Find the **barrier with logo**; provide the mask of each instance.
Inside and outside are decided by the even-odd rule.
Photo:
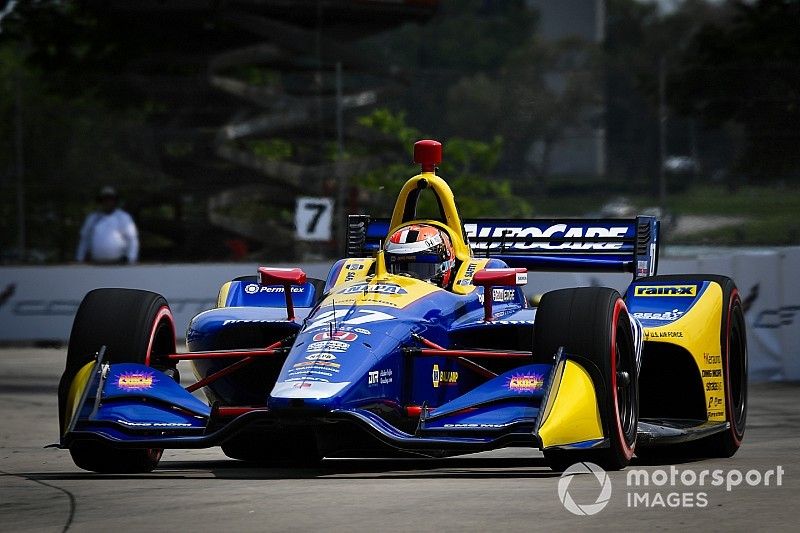
[[[81,265],[34,267],[0,267],[0,342],[68,341],[73,319],[81,300],[88,291],[100,287],[139,288],[153,291],[165,295],[173,312],[179,338],[184,336],[186,327],[193,316],[216,305],[219,288],[224,283],[238,276],[257,275],[257,264],[178,264],[174,265],[100,266]],[[325,279],[329,268],[329,263],[307,263],[303,267],[309,277]]]
[[[102,266],[0,267],[0,342],[67,341],[73,318],[82,297],[96,287],[119,287],[147,289],[163,294],[172,306],[180,338],[192,316],[215,305],[219,286],[234,277],[258,273],[256,264]],[[747,327],[751,380],[800,380],[800,348],[796,341],[800,336],[800,287],[794,278],[800,270],[800,247],[750,251],[709,251],[701,255],[661,259],[659,273],[713,273],[731,276],[738,285],[744,305]],[[529,276],[529,282],[525,289],[528,294],[540,294],[553,289],[573,286],[602,285],[624,290],[630,281],[628,274],[537,273]],[[331,263],[308,263],[301,265],[309,277],[325,279]]]

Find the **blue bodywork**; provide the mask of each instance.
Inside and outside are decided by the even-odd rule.
[[[204,403],[159,371],[140,365],[97,362],[69,431],[61,439],[66,446],[71,439],[101,438],[122,447],[186,448],[219,445],[253,424],[278,436],[289,425],[306,425],[321,433],[340,423],[361,429],[365,447],[391,448],[429,455],[448,455],[512,445],[538,446],[536,425],[551,385],[555,354],[538,354],[493,365],[492,370],[452,357],[422,355],[419,351],[427,343],[453,349],[493,349],[530,351],[536,309],[529,307],[520,286],[495,287],[492,321],[484,321],[484,289],[477,286],[460,295],[417,280],[393,278],[376,279],[371,271],[362,279],[336,284],[349,260],[335,262],[325,283],[309,281],[292,289],[296,320],[287,320],[284,287],[243,280],[230,282],[221,307],[198,314],[187,328],[189,352],[264,347],[282,339],[284,349],[277,356],[260,358],[246,369],[221,378],[206,389],[210,404]],[[583,264],[598,270],[627,271],[639,276],[653,273],[655,266],[657,223],[647,216],[633,221],[567,221],[553,230],[560,221],[498,221],[465,223],[465,231],[477,256],[491,255],[484,267],[568,265],[571,271]],[[206,377],[238,360],[229,358],[193,361],[197,377]],[[385,237],[388,227],[381,221],[369,223],[361,251],[368,256],[378,235]],[[221,418],[209,404],[256,408],[233,419]],[[336,443],[326,439],[327,453],[337,454]],[[600,237],[609,240],[607,249],[599,246]],[[397,295],[406,297],[402,304],[392,303]],[[652,230],[643,243],[637,236]],[[506,234],[512,228],[516,241]]]

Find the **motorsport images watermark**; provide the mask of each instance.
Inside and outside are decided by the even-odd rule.
[[[761,486],[782,486],[785,469],[781,466],[763,471],[752,469],[745,472],[738,469],[725,470],[721,469],[678,469],[674,465],[666,469],[647,470],[641,469],[627,469],[626,474],[626,506],[630,508],[706,508],[710,502],[706,489],[710,487],[724,487],[728,493],[743,485],[752,487]],[[589,462],[575,463],[564,471],[558,483],[558,496],[565,509],[576,515],[589,516],[599,513],[608,505],[612,494],[611,480],[605,471],[598,465]],[[575,476],[592,474],[597,483],[598,495],[594,501],[578,502],[569,491]]]

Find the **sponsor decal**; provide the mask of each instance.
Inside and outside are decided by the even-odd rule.
[[[349,331],[335,331],[331,334],[330,332],[324,332],[318,333],[313,336],[313,340],[316,341],[333,340],[345,342],[350,342],[354,341],[359,337],[356,333]]]
[[[491,238],[492,242],[479,242],[471,244],[472,248],[478,250],[494,249],[502,247],[513,250],[598,250],[611,251],[621,249],[624,243],[620,242],[563,242],[555,244],[548,242],[515,242],[509,243],[506,239],[510,238],[517,239],[530,239],[553,238],[554,240],[592,238],[620,238],[625,237],[629,227],[594,227],[570,226],[566,224],[555,224],[548,227],[484,227],[478,230],[477,224],[465,224],[464,228],[468,238]]]
[[[705,378],[714,377],[718,378],[722,376],[722,372],[721,369],[714,369],[712,370],[702,370],[702,377]]]
[[[707,405],[707,409],[718,408],[722,408],[723,402],[724,402],[723,398],[715,396],[711,396],[708,400]],[[711,414],[708,415],[711,416]]]
[[[330,340],[328,341],[314,342],[308,345],[306,349],[307,352],[334,352],[341,353],[347,351],[351,347],[349,343]]]
[[[357,271],[361,270],[365,268],[364,264],[360,263],[349,263],[347,264],[346,264],[345,268],[350,271]]]
[[[494,288],[492,291],[493,302],[506,302],[513,301],[516,295],[516,291],[508,289]]]
[[[645,330],[644,335],[645,339],[666,338],[681,338],[684,336],[682,331],[659,331]]]
[[[465,271],[464,276],[458,283],[459,285],[464,286],[470,285],[475,272],[476,272],[479,262],[470,262]]]
[[[123,425],[131,427],[157,427],[161,428],[170,427],[192,427],[192,424],[188,423],[172,422],[134,422],[121,419],[117,419],[117,422]]]
[[[252,295],[252,294],[263,293],[284,293],[284,286],[263,286],[255,283],[251,283],[246,285],[244,289],[245,293]],[[291,291],[293,293],[302,293],[306,290],[304,286],[292,286]]]
[[[312,375],[316,376],[318,375],[322,376],[331,377],[340,370],[336,369],[319,368],[315,367],[313,368],[301,369],[297,369],[289,371],[288,374],[290,376],[300,376],[307,377]]]
[[[432,370],[432,383],[434,388],[438,388],[440,384],[445,385],[456,385],[458,380],[459,374],[457,371],[444,370],[440,370],[438,364],[434,364]]]
[[[310,376],[306,376],[302,377],[291,377],[284,380],[286,382],[293,382],[315,381],[325,383],[329,383],[328,379]],[[299,387],[293,387],[296,388],[301,388]]]
[[[636,286],[634,292],[635,296],[640,297],[696,297],[697,287],[696,285],[675,285],[673,286]]]
[[[447,423],[442,426],[446,428],[466,429],[495,428],[493,429],[506,427],[502,424],[478,423]]]
[[[346,329],[339,326],[359,325],[381,321],[390,320],[394,320],[395,317],[384,312],[368,309],[359,309],[349,317],[345,319],[344,317],[352,313],[349,309],[338,309],[321,313],[314,317],[314,321],[306,327],[307,330],[311,330],[328,325],[331,321],[335,321],[338,329]]]
[[[722,382],[720,381],[710,381],[705,384],[705,390],[708,391],[718,391],[722,390]]]
[[[153,373],[147,372],[134,372],[132,373],[123,373],[118,376],[117,384],[118,388],[129,391],[150,389],[157,380],[155,378]]]
[[[228,319],[223,322],[223,326],[229,324],[252,323],[264,323],[271,322],[270,320],[258,319]]]
[[[304,359],[311,361],[330,361],[338,359],[333,353],[327,353],[323,352],[321,353],[315,353],[307,355]]]
[[[394,284],[377,284],[359,283],[352,286],[345,288],[338,292],[338,294],[356,294],[360,293],[369,294],[394,295],[407,294],[407,291],[398,285]]]
[[[507,379],[506,387],[511,391],[519,393],[534,392],[542,389],[544,382],[543,376],[538,374],[521,374],[519,375],[514,375]]]
[[[338,363],[327,361],[320,361],[317,360],[313,361],[302,361],[294,364],[293,367],[295,369],[306,369],[314,367],[319,367],[329,369],[338,369],[341,365]]]
[[[384,385],[389,384],[393,382],[393,369],[381,369],[383,370],[368,371],[368,386],[374,386],[379,384]]]
[[[676,320],[686,313],[674,308],[672,311],[656,312],[637,312],[633,313],[634,317],[641,320],[670,321]]]
[[[720,365],[721,363],[721,355],[714,355],[706,353],[705,352],[703,356],[705,364],[708,365]]]

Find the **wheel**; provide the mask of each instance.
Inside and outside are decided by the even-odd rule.
[[[65,369],[60,381],[58,394],[60,427],[63,434],[68,424],[66,409],[68,392],[73,380],[80,369],[93,360],[101,346],[106,345],[105,360],[110,363],[138,363],[151,366],[177,379],[177,370],[174,363],[162,356],[176,352],[175,331],[173,317],[166,301],[162,296],[148,291],[128,289],[97,289],[88,293],[81,303],[74,320],[69,342]],[[158,464],[163,450],[157,449],[116,449],[105,443],[97,441],[76,441],[70,445],[70,453],[76,465],[86,470],[107,473],[138,472],[150,472]]]
[[[609,448],[585,450],[573,450],[551,449],[543,452],[553,470],[562,470],[575,462],[590,461],[598,464],[607,470],[617,470],[626,467],[634,452],[638,420],[638,372],[632,328],[626,307],[619,293],[613,289],[600,287],[587,287],[551,291],[542,296],[534,325],[534,354],[539,358],[549,358],[562,346],[565,353],[583,356],[596,366],[603,381],[596,389],[600,414],[609,443]]]
[[[727,430],[699,440],[676,446],[670,446],[671,450],[657,448],[642,450],[641,456],[649,458],[657,454],[665,458],[676,459],[710,457],[728,458],[734,455],[741,445],[744,436],[746,425],[748,385],[748,360],[744,314],[738,289],[732,279],[724,276],[708,275],[665,275],[645,278],[641,281],[678,282],[687,282],[700,283],[707,280],[716,283],[722,288],[723,310],[720,325],[720,335],[725,396],[726,422],[730,425]]]
[[[257,463],[263,466],[317,466],[322,458],[318,450],[315,436],[312,432],[296,429],[279,435],[259,433],[248,433],[234,437],[221,445],[222,451],[226,456],[238,460]]]

